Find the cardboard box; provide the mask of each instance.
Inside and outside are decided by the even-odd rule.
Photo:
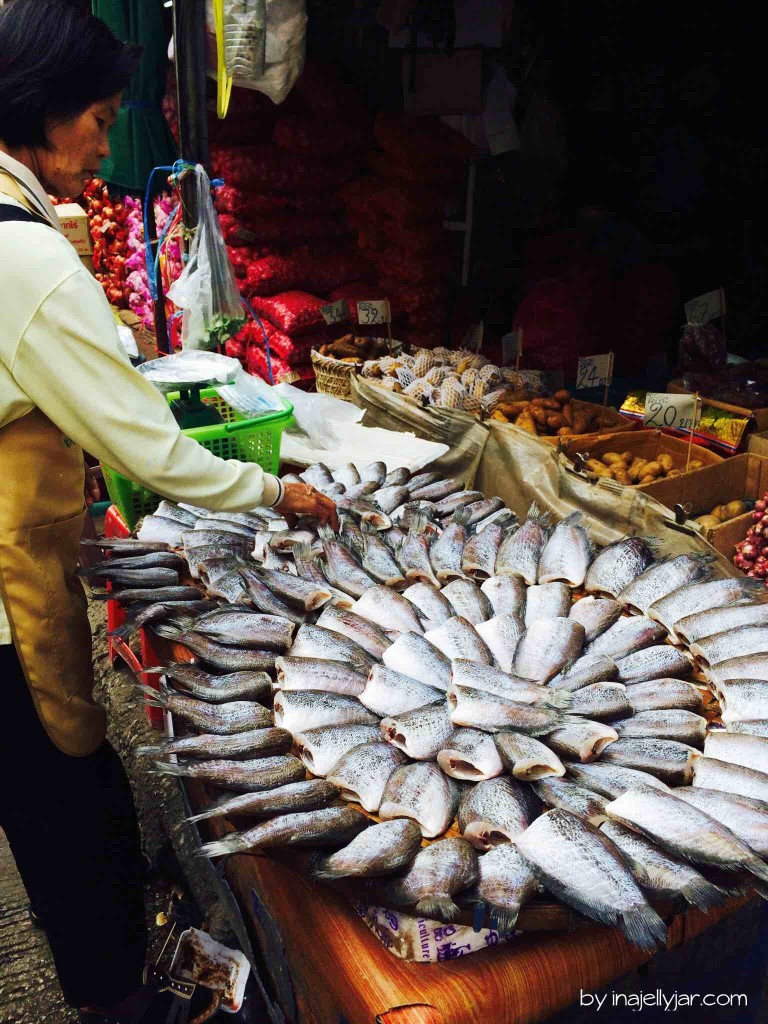
[[[748,446],[748,453],[766,457],[768,457],[768,431],[756,432],[750,435]]]
[[[752,454],[742,454],[672,480],[662,480],[647,486],[645,490],[671,509],[677,504],[690,504],[690,519],[709,513],[715,506],[737,500],[755,501],[768,490],[768,458]],[[711,530],[703,531],[704,537],[721,553],[732,561],[736,543],[743,540],[752,521],[751,512],[730,520]]]
[[[76,203],[68,203],[55,207],[64,234],[76,250],[79,256],[92,256],[92,244],[89,230],[87,213]]]
[[[636,430],[605,435],[601,434],[583,435],[573,439],[559,439],[569,443],[560,446],[568,458],[578,454],[597,459],[609,452],[622,453],[629,450],[634,456],[652,461],[662,454],[668,454],[674,459],[674,468],[682,470],[685,478],[696,476],[703,468],[697,468],[685,473],[689,447],[687,442],[658,430]],[[703,467],[714,466],[722,462],[722,457],[711,451],[694,444],[691,448],[691,461],[703,462]],[[652,484],[635,484],[639,490],[650,490],[666,482],[671,487],[683,478],[675,478],[668,480],[662,479]],[[658,498],[665,504],[664,498]]]

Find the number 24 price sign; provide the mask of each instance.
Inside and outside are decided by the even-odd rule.
[[[580,357],[578,363],[576,390],[580,390],[610,386],[613,368],[614,354],[612,353]]]

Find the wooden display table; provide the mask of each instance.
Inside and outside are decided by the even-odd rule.
[[[275,980],[275,997],[290,1024],[528,1024],[543,1021],[578,998],[580,990],[593,992],[651,959],[633,947],[615,929],[589,925],[570,932],[531,932],[503,946],[463,956],[455,954],[449,938],[445,946],[446,961],[435,964],[406,962],[390,954],[361,921],[348,899],[327,886],[317,885],[292,866],[270,856],[240,855],[228,858],[223,870],[265,961],[266,970]],[[683,944],[747,903],[735,899],[707,915],[693,909],[669,920],[669,949]],[[212,837],[223,835],[230,829],[217,818],[208,823]],[[207,803],[201,786],[188,786],[193,803]]]

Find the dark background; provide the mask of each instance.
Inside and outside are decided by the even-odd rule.
[[[545,100],[560,116],[566,151],[565,168],[546,172],[517,153],[480,160],[477,218],[469,301],[473,311],[505,330],[521,296],[525,246],[532,238],[588,220],[599,233],[602,225],[615,243],[646,253],[648,261],[665,263],[676,276],[681,301],[723,285],[728,297],[728,349],[749,357],[764,355],[767,319],[763,297],[766,281],[765,232],[766,124],[760,71],[766,61],[764,41],[745,9],[714,0],[670,4],[652,0],[527,0],[502,3],[506,25],[502,50],[488,55],[489,64],[500,56],[511,81],[520,88],[515,114],[521,125],[531,104]],[[309,0],[309,52],[335,61],[364,92],[371,109],[397,109],[401,101],[399,54],[387,48],[387,33],[375,22],[376,0],[336,2]],[[416,4],[422,16],[439,15],[442,3],[433,0]],[[680,307],[680,323],[671,328],[668,346],[671,354],[683,320]]]

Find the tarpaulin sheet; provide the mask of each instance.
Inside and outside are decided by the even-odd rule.
[[[687,552],[708,552],[716,557],[720,575],[735,576],[739,573],[726,558],[716,552],[702,537],[676,529],[673,512],[649,495],[602,477],[594,482],[573,471],[571,463],[550,444],[513,425],[490,421],[481,424],[475,417],[462,411],[422,407],[414,400],[367,383],[364,378],[354,377],[352,401],[365,409],[364,424],[414,432],[417,436],[449,444],[449,450],[433,467],[446,475],[458,476],[490,497],[497,496],[523,520],[533,501],[552,512],[555,522],[576,510],[584,511],[590,532],[597,545],[604,545],[627,535],[641,535],[657,538],[661,555],[675,555]]]

